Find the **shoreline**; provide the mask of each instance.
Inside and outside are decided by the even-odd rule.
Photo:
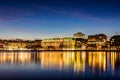
[[[27,51],[28,53],[28,51],[32,52],[31,51],[41,52],[39,51],[80,51],[93,52],[100,52],[98,51],[105,52],[120,52],[120,50],[0,50],[0,52],[2,52],[7,51],[5,52],[9,51],[8,52],[14,51],[15,52],[24,51],[22,52]]]

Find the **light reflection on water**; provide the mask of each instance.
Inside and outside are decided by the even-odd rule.
[[[42,71],[46,71],[45,73],[56,75],[62,75],[60,74],[55,74],[61,72],[62,73],[66,72],[66,74],[72,75],[73,72],[74,74],[79,76],[79,75],[83,74],[82,76],[92,76],[96,75],[101,76],[101,75],[108,76],[119,76],[120,70],[120,52],[96,52],[88,51],[90,52],[70,51],[49,51],[37,52],[21,51],[17,52],[10,51],[12,52],[0,52],[0,73],[1,75],[3,69],[5,74],[5,71],[7,74],[8,70],[15,70],[16,72],[22,70],[28,70],[29,72],[32,71],[31,74],[34,72],[34,74],[42,73]],[[56,72],[56,73],[54,72],[55,70]],[[70,73],[72,74],[69,74]]]

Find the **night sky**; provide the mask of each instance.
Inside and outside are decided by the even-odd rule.
[[[112,36],[116,34],[120,34],[120,1],[118,0],[0,0],[0,38],[11,39],[11,38],[34,39],[40,39],[54,37],[64,37],[73,36],[74,33],[78,32],[82,32],[86,34],[86,36],[91,35],[102,33],[106,34],[108,37]]]

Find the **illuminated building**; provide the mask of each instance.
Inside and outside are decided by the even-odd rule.
[[[26,47],[27,49],[31,49],[32,47],[33,44],[34,46],[34,41],[27,40],[26,43]]]
[[[5,44],[4,44],[3,40],[0,40],[0,50],[3,50],[5,48]]]
[[[112,36],[110,39],[110,49],[113,50],[120,50],[120,35],[114,35],[116,36]]]
[[[78,50],[85,50],[87,45],[87,42],[86,44],[87,40],[88,39],[76,38],[75,39],[75,49]]]
[[[43,40],[36,40],[32,41],[26,41],[26,48],[33,50],[36,50],[41,49],[41,41]]]
[[[81,33],[83,32],[77,32],[79,33],[75,33],[73,36],[75,40],[75,49],[78,50],[85,50],[86,48],[86,43],[85,34]]]
[[[49,38],[51,39],[46,39],[42,40],[41,45],[43,49],[47,49],[47,50],[51,49],[55,49],[53,50],[58,49],[59,49],[63,47],[63,38]]]
[[[120,35],[116,35],[111,37],[110,41],[107,41],[107,36],[104,34],[89,35],[87,40],[86,38],[85,40],[85,34],[84,34],[80,32],[76,33],[73,36],[73,37],[56,38],[51,38],[40,40],[24,40],[20,39],[12,40],[0,40],[0,50],[42,50],[40,49],[45,50],[110,50],[108,49],[115,50],[120,50]]]
[[[41,47],[41,41],[43,40],[35,40],[34,43],[34,45],[39,47],[40,45]]]
[[[77,33],[76,33],[73,35],[75,39],[76,38],[85,38],[85,34],[81,33],[83,32],[79,32]]]
[[[9,50],[21,50],[26,49],[26,42],[22,40],[9,40],[8,42],[7,40],[6,49]]]
[[[65,37],[64,40],[63,45],[63,49],[64,49],[67,50],[65,49],[70,50],[75,50],[75,38],[69,37]]]
[[[107,36],[103,34],[99,34],[95,35],[90,35],[88,36],[87,49],[92,50],[103,50],[108,49],[107,42]]]
[[[66,37],[64,38],[54,38],[46,39],[42,40],[41,45],[43,48],[44,49],[49,50],[51,49],[56,50],[60,50],[58,49],[62,50],[60,49],[67,50],[75,50],[75,48],[81,48],[82,47],[83,49],[83,45],[84,39],[78,38]],[[77,45],[76,46],[76,44],[77,44]]]

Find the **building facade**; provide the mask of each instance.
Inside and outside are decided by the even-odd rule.
[[[110,49],[113,50],[120,50],[120,35],[114,35],[116,36],[112,36],[110,39]]]
[[[75,38],[69,37],[65,37],[64,40],[63,45],[63,49],[68,50],[75,50]]]
[[[83,32],[80,32],[76,33],[72,36],[75,38],[85,38],[85,34],[81,33]]]
[[[32,50],[40,50],[42,48],[41,45],[42,40],[27,40],[26,43],[26,48]]]
[[[88,38],[87,46],[87,50],[103,50],[108,49],[107,42],[107,36],[104,34],[99,34],[95,35],[89,35]]]
[[[41,47],[44,49],[48,49],[46,50],[52,49],[56,50],[57,48],[57,50],[62,48],[63,46],[63,38],[48,38],[50,39],[46,39],[42,40],[41,45]]]
[[[8,40],[5,46],[5,49],[8,50],[22,50],[26,49],[26,42],[21,40]]]
[[[5,46],[4,41],[2,40],[0,40],[0,50],[4,50]]]

